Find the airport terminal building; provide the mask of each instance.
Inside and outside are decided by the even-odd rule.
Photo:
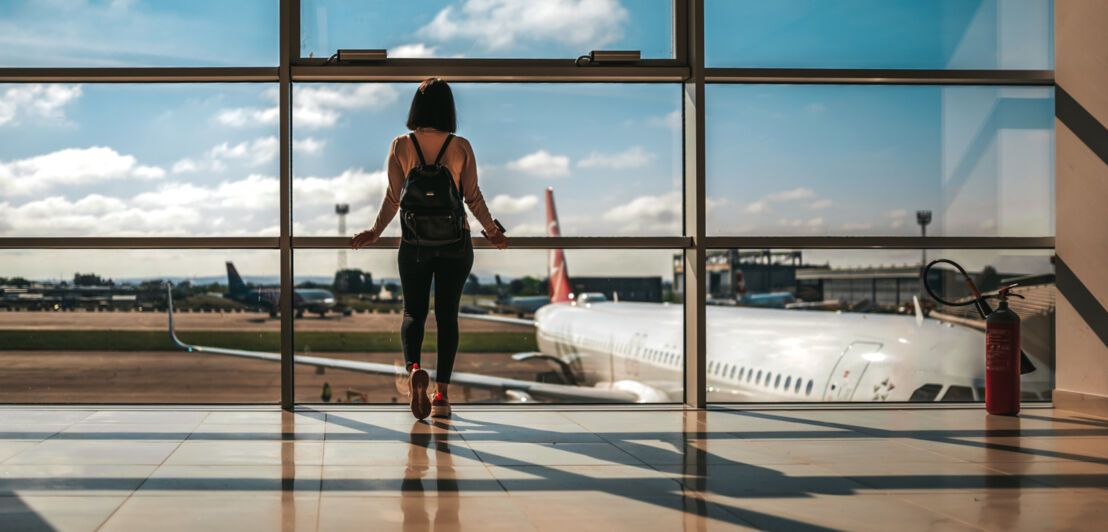
[[[1108,515],[1108,179],[1108,3],[1092,0],[787,0],[426,0],[415,2],[324,0],[63,0],[10,0],[0,10],[0,530],[447,530],[875,530],[879,529],[1100,530]]]

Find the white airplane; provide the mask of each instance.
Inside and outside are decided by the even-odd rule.
[[[915,316],[708,306],[707,312],[707,385],[711,400],[769,402],[820,401],[982,401],[984,397],[984,335],[978,331],[923,317],[917,302]],[[462,314],[464,318],[534,326],[539,352],[515,354],[515,360],[544,359],[557,364],[568,384],[542,383],[455,371],[451,384],[504,392],[510,399],[521,402],[545,399],[585,402],[680,402],[684,400],[683,306],[660,303],[598,302],[572,296],[563,251],[549,250],[550,303],[537,311],[534,320]],[[295,363],[376,374],[401,375],[404,368],[385,364],[296,355]],[[1030,358],[1036,369],[1021,378],[1024,399],[1047,399],[1052,386],[1051,372],[1043,362]],[[280,354],[191,345],[181,342],[174,333],[170,298],[169,328],[173,343],[189,351],[280,361]],[[560,236],[551,188],[546,191],[548,237]]]

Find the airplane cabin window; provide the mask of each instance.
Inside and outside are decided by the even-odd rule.
[[[732,366],[731,369],[730,374],[730,378],[734,378],[736,374],[737,367]]]
[[[798,378],[795,383],[794,392],[794,393],[799,394],[801,389],[802,381],[804,379]]]
[[[742,380],[744,376],[745,371],[745,367],[741,367],[738,376],[739,381],[740,380]]]
[[[772,380],[772,374],[771,372],[767,372],[764,383],[765,387],[769,387]]]
[[[786,378],[786,379],[784,387],[784,390],[787,391],[791,388],[790,384],[791,384],[792,377],[790,376]]]
[[[782,375],[778,374],[775,379],[774,382],[774,387],[775,389],[780,387],[781,380],[781,376]]]
[[[762,371],[763,370],[759,369],[756,376],[755,381],[755,383],[760,385],[762,381]]]
[[[805,394],[806,396],[810,396],[813,390],[813,380],[809,379],[806,387]]]
[[[908,401],[917,402],[915,401],[926,402],[934,401],[943,387],[939,384],[925,384],[914,390]]]

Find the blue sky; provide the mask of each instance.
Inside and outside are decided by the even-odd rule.
[[[709,87],[707,96],[709,233],[723,235],[917,235],[913,211],[927,208],[936,213],[928,234],[1026,236],[1053,235],[1053,95],[1050,88],[730,85]],[[246,84],[72,85],[0,84],[0,236],[277,235],[276,85]],[[678,235],[681,230],[681,88],[675,84],[460,84],[455,84],[460,130],[476,147],[482,188],[494,214],[516,235],[542,234],[542,190],[554,186],[565,235]],[[706,29],[709,65],[859,68],[1053,68],[1050,1],[789,0],[777,2],[708,0]],[[302,54],[328,55],[339,47],[387,47],[393,57],[574,57],[595,48],[640,49],[647,58],[672,57],[670,2],[663,0],[475,0],[383,2],[304,0]],[[37,0],[0,2],[0,66],[266,66],[277,62],[276,1],[192,2]],[[334,202],[350,202],[349,233],[372,222],[384,189],[383,165],[389,141],[404,132],[403,123],[414,84],[297,84],[294,94],[295,234],[335,235]],[[582,252],[572,272],[669,275],[668,253]],[[150,255],[140,263],[115,260],[105,251],[101,262],[125,278],[191,263],[195,253]],[[515,275],[544,272],[542,253],[510,252],[480,260],[478,270]],[[3,260],[0,276],[56,268],[57,258],[41,251]],[[304,252],[297,271],[327,276],[334,266],[334,253]],[[813,261],[897,263],[900,254],[812,254]],[[243,269],[269,275],[276,264],[266,253],[243,253]],[[373,271],[389,269],[390,254],[376,252],[350,259]],[[207,259],[194,268],[220,270]]]

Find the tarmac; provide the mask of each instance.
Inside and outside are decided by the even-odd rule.
[[[76,311],[0,311],[0,330],[168,330],[168,317],[166,312],[141,311]],[[174,311],[174,319],[176,330],[235,331],[239,330],[280,331],[280,318],[257,312],[186,312]],[[322,318],[315,314],[295,319],[296,330],[331,332],[370,331],[399,331],[402,319],[401,313],[355,313],[348,317],[332,313]],[[458,320],[461,332],[531,332],[531,328],[525,326],[468,319]],[[435,318],[433,312],[428,318],[426,330],[435,331]]]
[[[280,399],[280,372],[278,363],[180,351],[0,351],[0,403],[277,403]],[[0,330],[167,330],[168,319],[166,312],[0,311]],[[300,366],[295,375],[297,402],[320,403],[324,382],[331,384],[332,402],[356,400],[374,403],[406,402],[406,398],[396,390],[395,378],[334,369],[319,374],[314,367]],[[177,330],[232,331],[244,330],[279,331],[281,319],[254,312],[175,312],[174,317]],[[539,373],[554,369],[544,361],[517,362],[511,359],[512,353],[458,353],[454,370],[531,380]],[[295,319],[296,331],[400,331],[401,313],[356,313],[349,317],[331,314],[326,317],[311,316]],[[310,352],[314,355],[403,365],[402,353],[346,353]],[[525,326],[461,319],[461,332],[532,331]],[[499,393],[455,387],[450,390],[453,402],[502,401]],[[424,352],[424,367],[435,368],[435,354]],[[433,314],[428,318],[427,331],[436,331]]]
[[[149,352],[107,351],[0,351],[0,403],[99,403],[110,404],[143,403],[278,403],[280,399],[280,369],[278,363],[182,351]],[[298,366],[295,377],[296,400],[305,403],[320,403],[324,382],[329,383],[333,393],[331,402],[356,400],[373,403],[407,402],[407,398],[397,391],[395,377],[331,369],[319,374],[314,367]],[[541,361],[518,362],[511,359],[511,353],[458,353],[454,370],[521,379],[535,379],[536,374],[554,369],[548,363]],[[403,365],[401,353],[310,353],[313,355]],[[504,399],[497,393],[454,386],[450,393],[453,402],[499,402]],[[435,367],[436,355],[424,353],[424,365],[430,369]]]

